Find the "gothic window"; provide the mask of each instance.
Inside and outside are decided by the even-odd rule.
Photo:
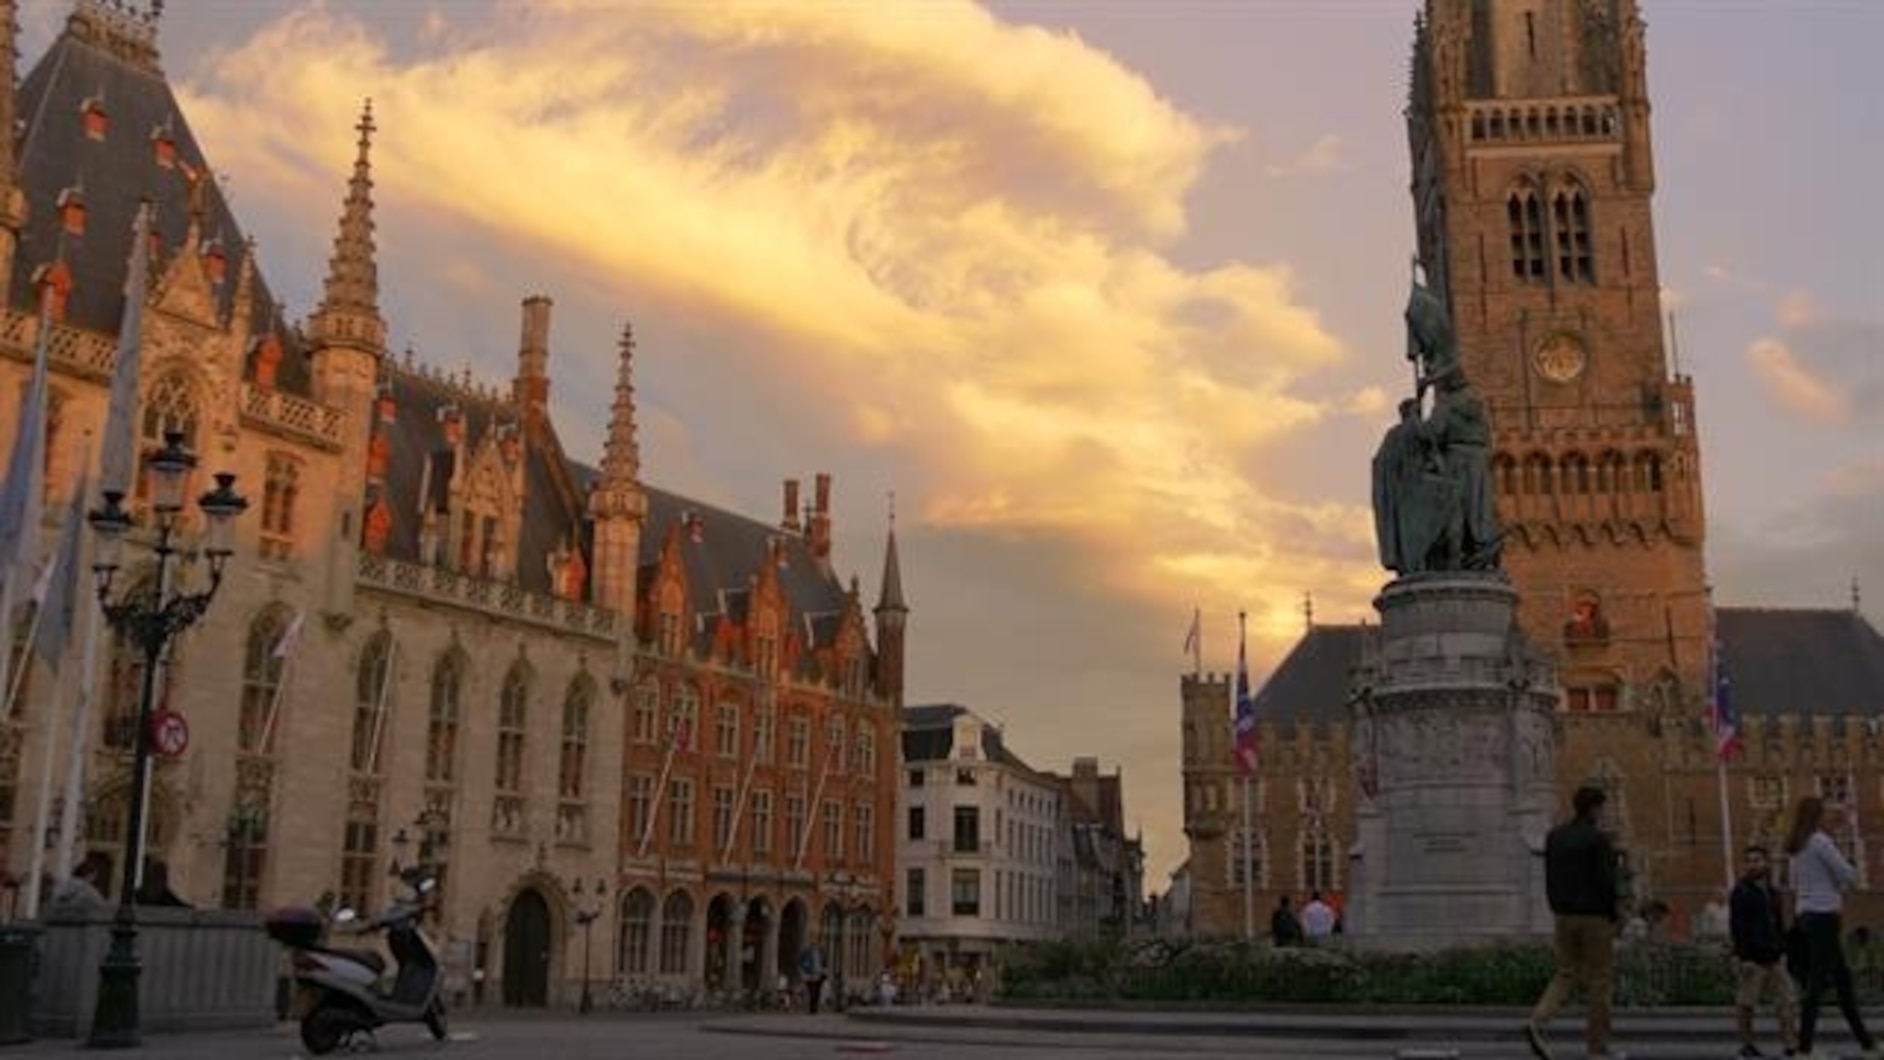
[[[654,905],[653,895],[645,889],[635,888],[624,897],[622,905],[622,932],[619,957],[621,970],[630,974],[646,974],[650,969],[650,947]]]
[[[739,709],[737,705],[732,703],[722,703],[717,707],[716,720],[715,743],[716,752],[721,758],[738,758]]]
[[[764,764],[773,762],[775,747],[775,711],[769,707],[762,707],[755,713],[752,756],[756,762]]]
[[[392,673],[393,641],[390,633],[382,630],[371,637],[363,647],[356,673],[355,703],[351,737],[350,766],[356,773],[378,773],[379,750],[388,707]]]
[[[530,677],[528,666],[519,661],[511,667],[506,677],[500,699],[496,772],[496,787],[499,792],[516,793],[522,791],[525,738]]]
[[[1522,283],[1543,283],[1546,279],[1546,267],[1543,211],[1536,188],[1526,182],[1508,194],[1507,205],[1510,257],[1513,278]]]
[[[784,812],[786,832],[786,854],[791,857],[796,857],[798,852],[802,848],[805,831],[805,796],[796,792],[786,795]]]
[[[1588,195],[1580,184],[1572,182],[1557,189],[1552,199],[1552,222],[1557,254],[1557,275],[1560,280],[1577,283],[1590,283],[1595,281],[1591,248],[1591,228]]]
[[[558,774],[558,789],[560,797],[566,800],[584,799],[590,714],[595,695],[595,682],[585,674],[572,680],[565,698],[562,720],[562,735]]]
[[[676,890],[666,898],[662,910],[660,973],[666,975],[683,975],[688,971],[690,943],[692,934],[693,902],[687,892]]]
[[[804,716],[795,714],[788,719],[788,733],[787,764],[795,768],[805,768],[809,763],[809,742],[810,720]]]
[[[659,705],[659,686],[654,680],[647,680],[636,689],[632,718],[632,739],[640,744],[653,744],[656,740]]]
[[[344,828],[338,903],[342,908],[371,909],[376,905],[375,887],[380,878],[377,860],[377,847],[379,810],[376,801],[356,798],[349,801]]]
[[[146,500],[149,491],[148,459],[151,452],[165,446],[167,433],[181,433],[184,445],[193,451],[198,451],[198,411],[189,382],[181,372],[172,371],[161,376],[154,385],[144,404],[140,425],[141,449],[135,487],[135,497]]]
[[[299,494],[300,461],[287,453],[272,452],[267,455],[262,507],[259,552],[264,559],[286,560],[292,552],[295,526],[295,509]]]
[[[1339,890],[1335,874],[1334,846],[1323,823],[1317,821],[1310,827],[1304,829],[1301,838],[1301,856],[1302,888],[1306,890],[1328,892]]]
[[[248,753],[271,753],[273,748],[286,661],[281,655],[285,636],[292,620],[286,609],[274,606],[256,618],[249,627],[244,656],[242,692],[238,728],[239,750]]]
[[[773,843],[773,799],[772,792],[768,790],[757,790],[752,793],[751,818],[751,852],[756,857],[763,857],[771,854]]]
[[[1246,849],[1241,829],[1232,834],[1226,846],[1226,862],[1227,886],[1240,890],[1248,880],[1254,888],[1261,888],[1267,885],[1266,862],[1266,835],[1259,829],[1252,829],[1249,835],[1250,841]]]
[[[822,810],[823,826],[823,853],[828,863],[834,864],[842,861],[844,856],[843,827],[844,806],[842,802],[836,799],[825,799]]]
[[[855,839],[854,848],[856,858],[866,866],[875,861],[875,837],[874,806],[865,802],[859,802],[853,808],[853,816]]]
[[[507,553],[500,528],[499,514],[503,509],[506,493],[493,470],[486,465],[475,472],[462,498],[458,519],[458,568],[482,578],[496,578],[508,573]]]
[[[682,683],[677,687],[667,729],[669,738],[680,751],[689,752],[699,746],[698,734],[699,726],[698,721],[700,697],[697,689],[690,684]]]
[[[713,789],[712,818],[714,850],[719,851],[727,850],[732,838],[736,793],[734,788],[728,785],[716,785]]]
[[[652,823],[654,778],[646,774],[630,774],[625,780],[626,796],[625,801],[628,832],[637,848],[649,836]]]
[[[1565,460],[1565,492],[1575,494],[1589,494],[1592,490],[1590,467],[1588,460],[1582,454],[1572,454]]]
[[[460,651],[453,649],[441,656],[433,672],[428,718],[425,775],[427,781],[449,784],[455,779],[455,765],[461,718],[461,697],[463,689],[465,661]]]
[[[693,781],[689,778],[675,777],[668,782],[668,814],[669,840],[671,845],[679,849],[693,846],[695,836]]]
[[[825,772],[839,774],[844,773],[844,751],[846,739],[846,719],[841,715],[835,714],[827,721],[826,752]]]
[[[875,733],[865,725],[860,725],[856,738],[856,754],[857,772],[866,777],[874,776],[876,768],[876,748]]]

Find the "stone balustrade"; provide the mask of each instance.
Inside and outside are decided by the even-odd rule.
[[[264,934],[261,916],[253,911],[138,908],[140,975],[140,1023],[147,1033],[264,1027],[274,1024],[277,979],[282,967],[282,948]],[[110,943],[110,929],[115,908],[92,910],[53,909],[44,918],[28,1020],[34,1034],[50,1037],[87,1037],[97,999],[100,963]]]
[[[276,389],[259,387],[251,383],[244,383],[242,393],[242,417],[248,424],[337,452],[342,446],[343,413],[339,410]]]
[[[1499,100],[1477,101],[1467,105],[1470,140],[1475,144],[1534,143],[1542,141],[1563,142],[1612,142],[1620,140],[1622,123],[1619,103],[1612,95],[1523,101]]]
[[[529,591],[510,583],[499,582],[445,569],[362,552],[359,557],[358,581],[376,589],[481,612],[503,620],[528,623],[559,632],[589,637],[601,641],[611,641],[617,632],[617,613],[611,610]]]

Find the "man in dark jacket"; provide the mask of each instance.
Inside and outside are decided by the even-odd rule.
[[[1614,943],[1618,893],[1616,852],[1598,822],[1606,797],[1602,789],[1583,785],[1573,795],[1574,818],[1549,832],[1544,853],[1547,898],[1554,917],[1555,974],[1522,1030],[1536,1060],[1552,1060],[1541,1032],[1578,984],[1583,987],[1587,1006],[1586,1037],[1590,1060],[1607,1057],[1614,974]]]
[[[1796,998],[1791,978],[1784,965],[1785,948],[1779,892],[1770,884],[1769,852],[1761,845],[1749,845],[1743,853],[1744,871],[1730,895],[1730,929],[1736,969],[1736,1024],[1743,1044],[1739,1057],[1763,1056],[1757,1045],[1753,1027],[1755,1010],[1763,994],[1771,991],[1787,1056],[1795,1051],[1798,1031]]]

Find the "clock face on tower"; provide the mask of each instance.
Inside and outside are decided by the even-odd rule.
[[[1578,377],[1586,366],[1587,356],[1583,343],[1577,336],[1566,332],[1552,335],[1539,344],[1534,355],[1537,370],[1545,378],[1553,382],[1566,383]]]

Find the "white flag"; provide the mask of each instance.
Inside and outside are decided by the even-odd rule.
[[[101,460],[101,489],[130,496],[134,469],[135,424],[139,392],[141,352],[141,325],[149,268],[149,237],[151,206],[147,201],[140,206],[133,225],[131,250],[124,290],[125,302],[121,317]]]
[[[305,616],[305,612],[297,611],[284,632],[273,652],[273,657],[284,661],[291,657],[297,647]]]

